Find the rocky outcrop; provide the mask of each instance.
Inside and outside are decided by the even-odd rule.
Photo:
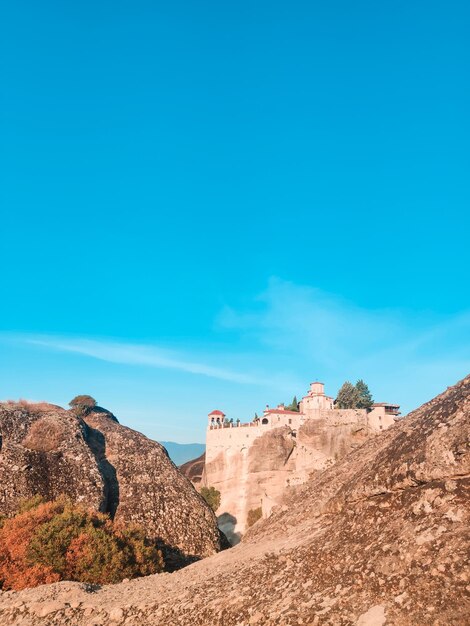
[[[215,518],[213,513],[189,482],[176,468],[161,445],[148,439],[140,433],[125,427],[110,419],[106,413],[95,411],[83,417],[92,434],[92,446],[102,468],[113,474],[117,492],[111,510],[115,507],[115,519],[136,523],[144,527],[149,535],[163,540],[168,546],[177,548],[187,555],[208,556],[221,547],[222,538],[215,524]]]
[[[37,494],[44,496],[47,500],[51,500],[65,493],[78,502],[83,502],[96,509],[103,511],[106,507],[106,485],[98,466],[94,455],[87,442],[87,425],[71,412],[50,404],[32,405],[25,403],[2,403],[0,407],[0,514],[10,515],[16,512],[21,501]]]
[[[190,483],[176,468],[161,445],[120,424],[112,414],[99,408],[82,417],[53,405],[38,405],[6,403],[0,405],[0,514],[10,515],[16,511],[21,501],[38,493],[49,500],[64,494],[95,509],[107,512],[115,519],[138,524],[145,528],[147,535],[158,540],[171,567],[195,558],[208,556],[219,550],[224,539],[217,528],[214,514]]]
[[[172,574],[154,576],[96,590],[79,584],[61,583],[21,592],[0,594],[0,617],[3,624],[31,626],[62,624],[118,624],[146,626],[298,626],[462,626],[468,623],[470,573],[468,568],[470,453],[469,444],[470,376],[406,418],[381,436],[367,441],[358,449],[291,492],[268,519],[256,522],[239,545]]]
[[[193,484],[197,486],[201,483],[205,462],[205,452],[202,455],[195,459],[187,462],[179,466],[181,473],[189,479]]]
[[[376,436],[378,432],[367,428],[367,420],[361,420],[362,412],[335,410],[327,418],[306,420],[298,430],[285,426],[269,430],[248,443],[243,440],[244,432],[252,433],[250,429],[233,429],[233,438],[227,441],[231,445],[221,445],[219,453],[206,460],[202,481],[207,486],[212,486],[221,493],[221,503],[217,512],[219,526],[232,543],[237,543],[246,529],[249,511],[261,508],[264,517],[268,517],[273,507],[281,501],[286,488],[304,483],[312,473],[321,471],[329,467],[367,439]]]

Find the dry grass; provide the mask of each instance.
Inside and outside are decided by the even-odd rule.
[[[61,408],[60,406],[56,405],[43,401],[31,401],[26,399],[20,398],[19,400],[7,399],[3,401],[0,401],[0,403],[10,405],[14,405],[20,408],[31,410],[31,409],[44,411],[53,408]]]
[[[54,420],[45,416],[32,424],[27,435],[23,441],[24,446],[31,450],[47,452],[57,450],[62,442],[64,437],[64,429],[62,425]]]

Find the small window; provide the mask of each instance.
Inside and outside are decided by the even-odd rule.
[[[262,420],[262,424],[265,425],[269,424],[268,423],[268,419],[267,418],[263,418]]]

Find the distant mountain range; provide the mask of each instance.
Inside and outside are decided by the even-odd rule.
[[[205,451],[205,444],[199,443],[182,444],[174,442],[159,441],[161,442],[158,442],[166,448],[171,459],[177,466],[182,465],[182,464],[201,456]]]

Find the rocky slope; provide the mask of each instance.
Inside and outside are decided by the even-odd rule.
[[[265,520],[256,523],[239,545],[172,574],[163,574],[96,590],[72,583],[62,583],[17,593],[9,592],[0,595],[0,623],[27,626],[58,624],[82,625],[117,624],[152,626],[244,626],[248,625],[309,626],[463,626],[469,623],[469,505],[470,452],[469,448],[470,376],[414,412],[380,436],[370,440],[337,463],[298,488],[290,490],[289,497]]]
[[[65,493],[74,499],[96,509],[108,512],[116,519],[141,524],[150,536],[159,540],[172,565],[175,561],[207,556],[220,549],[222,540],[212,512],[190,483],[181,474],[170,460],[163,447],[139,433],[121,425],[111,413],[98,408],[82,418],[57,406],[45,404],[39,405],[4,403],[0,405],[0,514],[10,514],[16,511],[21,500],[39,493],[49,500]]]
[[[202,455],[179,466],[180,471],[196,486],[201,483],[205,462],[205,452]]]
[[[160,441],[159,443],[164,446],[175,465],[180,466],[204,454],[205,450],[205,444],[198,443],[184,444],[168,441]]]

